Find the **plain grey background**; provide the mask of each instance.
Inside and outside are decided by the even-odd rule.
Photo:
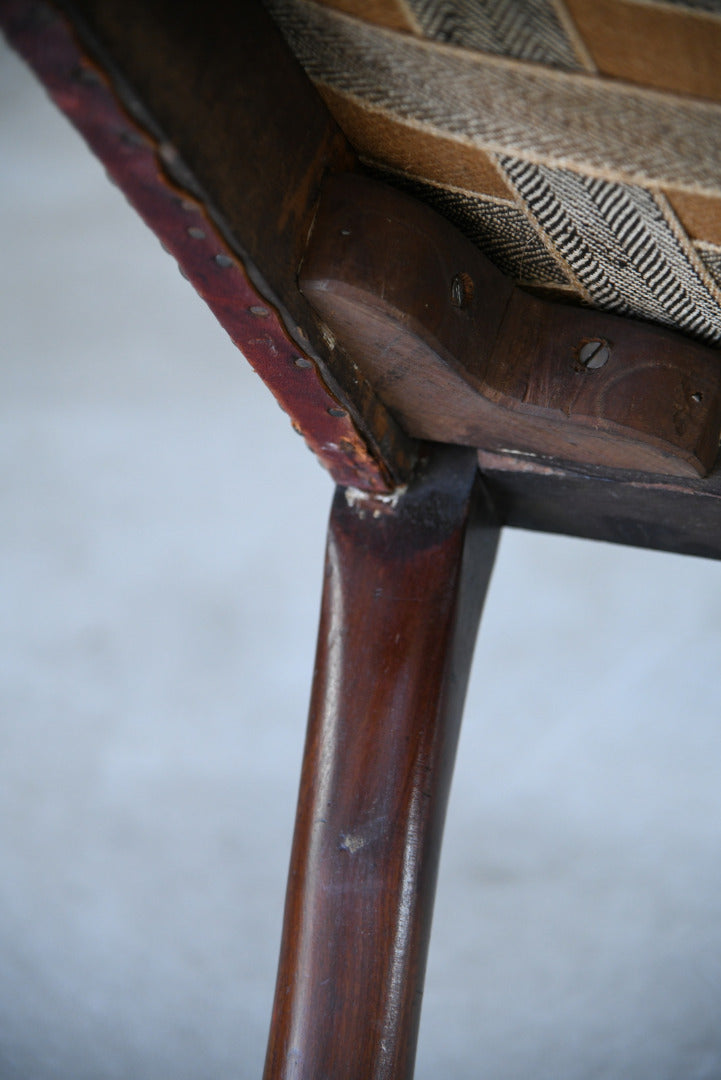
[[[324,536],[331,484],[247,364],[19,62],[4,50],[0,54],[0,574],[0,1080],[219,1080],[261,1076],[316,629]],[[446,833],[420,1038],[417,1078],[502,1080],[718,1080],[721,1076],[721,682],[721,567],[709,562],[508,531],[504,534],[477,650]]]

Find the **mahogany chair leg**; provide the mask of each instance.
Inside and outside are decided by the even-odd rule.
[[[277,986],[264,1080],[407,1080],[412,1076],[441,837],[465,691],[477,627],[499,535],[471,451],[437,446],[421,478],[395,501],[338,488],[332,506],[315,673],[289,878]]]

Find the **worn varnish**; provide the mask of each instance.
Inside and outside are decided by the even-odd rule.
[[[493,514],[478,480],[474,454],[464,449],[438,448],[423,477],[394,503],[340,488],[335,497],[330,522],[318,647],[286,905],[283,938],[265,1080],[408,1080],[412,1074],[440,842],[465,690],[478,619],[498,542]]]
[[[721,558],[721,461],[707,478],[654,477],[647,474],[622,472],[568,466],[512,455],[479,452],[479,463],[486,483],[502,521],[511,526],[715,559]]]
[[[721,431],[721,357],[717,351],[662,327],[543,300],[517,289],[455,228],[429,208],[403,194],[367,178],[350,176],[333,178],[325,189],[302,269],[300,286],[334,333],[357,356],[378,393],[410,433],[417,437],[486,449],[537,453],[573,462],[681,476],[705,474],[714,464]]]

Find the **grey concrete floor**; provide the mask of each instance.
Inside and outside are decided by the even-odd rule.
[[[219,1080],[260,1077],[272,989],[316,627],[324,531],[332,487],[256,377],[19,62],[0,52],[0,574],[0,1080]],[[508,531],[503,539],[479,641],[446,832],[416,1076],[461,1080],[718,1080],[721,1076],[721,567],[713,563]]]

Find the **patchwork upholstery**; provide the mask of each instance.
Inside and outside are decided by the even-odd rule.
[[[498,266],[524,286],[554,296],[674,327],[711,344],[721,344],[721,0],[324,0],[267,0],[267,6],[339,123],[368,166],[428,202],[462,229]]]

